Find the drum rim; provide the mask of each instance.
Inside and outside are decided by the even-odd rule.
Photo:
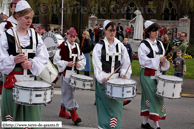
[[[174,99],[180,99],[181,98],[181,94],[179,98],[173,98],[167,97],[160,95],[159,95],[156,93],[155,92],[156,96],[157,96],[161,98]]]
[[[70,85],[72,88],[85,90],[91,90],[92,88],[92,87],[89,89],[77,87]]]
[[[136,83],[132,84],[128,84],[127,85],[137,85],[137,81],[136,81],[132,79],[126,79],[128,80],[132,80]],[[113,84],[111,83],[107,81],[106,83]],[[118,84],[116,85],[122,85],[120,84]],[[123,85],[126,85],[126,84],[122,84]],[[117,78],[116,77],[116,79],[117,79]]]
[[[54,86],[53,85],[49,87],[43,87],[45,88],[41,87],[42,88],[36,87],[29,87],[15,86],[15,84],[13,88],[18,89],[26,90],[31,91],[39,91],[52,90],[54,89]]]
[[[113,99],[126,100],[131,98],[135,98],[136,97],[136,93],[133,97],[122,98],[118,97],[112,97],[106,94],[107,97]]]
[[[176,81],[168,79],[161,78],[160,76],[165,76],[163,75],[158,76],[158,79],[161,80],[167,80],[169,82],[183,82],[183,80],[181,77],[180,79],[182,79],[182,80],[176,80]],[[164,75],[166,76],[171,76],[173,75]],[[176,77],[178,78],[180,77]],[[174,77],[175,77],[175,76],[174,75]]]
[[[94,80],[91,76],[90,79],[82,79],[74,76],[72,75],[76,75],[78,74],[73,74],[69,76],[71,77],[70,78],[76,79],[79,80],[85,80],[90,81],[94,81]]]
[[[44,89],[52,87],[54,87],[52,84],[44,81],[35,81],[38,82],[43,82],[51,85],[47,87],[30,87],[22,86],[15,84],[18,82],[16,82],[13,84],[15,88],[16,87],[20,87],[29,88],[40,89]],[[22,82],[28,82],[26,81],[19,81]],[[30,82],[35,82],[33,81],[27,81]]]
[[[46,105],[51,103],[52,99],[52,96],[51,99],[49,102],[43,103],[33,103],[31,104],[24,102],[17,101],[13,99],[14,102],[21,105],[30,106],[38,106],[45,105],[46,107]]]

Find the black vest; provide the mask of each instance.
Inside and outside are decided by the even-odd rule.
[[[147,57],[152,58],[154,58],[153,50],[150,45],[148,41],[144,40],[140,43],[144,43],[150,50],[150,52],[147,56]],[[157,46],[159,50],[156,54],[156,55],[164,53],[163,52],[163,50],[160,42],[157,40]]]
[[[102,69],[104,72],[109,73],[111,72],[111,68],[112,58],[113,57],[109,56],[109,61],[106,61],[106,53],[105,44],[103,40],[102,39],[99,43],[103,45],[102,49],[101,50],[101,55]],[[115,56],[115,69],[117,69],[120,65],[120,61],[118,60],[118,56]],[[116,46],[116,52],[118,52],[118,43]],[[120,70],[117,70],[117,74],[118,72]]]
[[[19,54],[20,53],[16,53],[16,47],[15,40],[13,36],[7,33],[7,31],[5,31],[7,37],[8,43],[8,45],[9,49],[7,50],[9,54],[10,55],[11,55],[15,56]],[[22,49],[32,49],[33,48],[33,44],[32,35],[30,38],[30,45],[24,48],[22,46]],[[28,53],[28,58],[34,59],[33,58],[35,57],[35,53]],[[38,44],[38,37],[36,32],[35,31],[36,41],[37,44],[36,45],[37,48]],[[15,68],[16,67],[21,67],[21,64],[16,64]]]

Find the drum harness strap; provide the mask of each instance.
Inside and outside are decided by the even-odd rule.
[[[27,57],[28,59],[28,53],[36,53],[36,43],[37,45],[36,39],[35,30],[31,28],[30,29],[32,37],[33,46],[32,49],[22,49],[22,51]],[[17,81],[30,80],[34,80],[34,76],[30,75],[27,74],[27,70],[24,69],[23,71],[23,75],[15,75],[17,80]],[[16,41],[15,40],[15,44],[16,42],[20,43],[18,38],[19,37],[14,35],[17,35],[17,32],[15,27],[12,27],[14,37]],[[17,53],[19,53],[18,47],[15,48]],[[30,33],[28,30],[28,34]]]
[[[108,44],[110,44],[105,40],[103,39],[105,45],[106,55],[106,61],[109,61],[109,56],[112,56],[111,69],[111,73],[113,73],[115,69],[115,56],[118,56],[118,60],[121,61],[121,49],[120,42],[118,42],[118,52],[109,52],[108,48]]]

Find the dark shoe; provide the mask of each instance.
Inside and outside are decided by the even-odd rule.
[[[159,126],[157,129],[161,129]]]
[[[81,122],[81,118],[79,118],[73,123],[76,125],[80,122]]]
[[[95,99],[94,105],[96,105],[96,101]]]
[[[72,110],[71,112],[70,110],[72,120],[75,125],[77,125],[80,121],[81,123],[81,119],[76,112],[76,110]]]
[[[141,127],[144,129],[153,129],[155,128],[151,127],[149,123],[145,123],[147,124],[141,124]]]
[[[130,103],[132,101],[130,100],[124,100],[123,102],[123,106],[124,106]]]

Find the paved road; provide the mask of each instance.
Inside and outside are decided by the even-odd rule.
[[[81,118],[82,118],[82,122],[77,126],[74,126],[71,120],[69,120],[58,117],[58,114],[60,109],[60,105],[61,95],[60,88],[55,88],[54,91],[54,96],[53,100],[50,104],[46,106],[42,106],[42,121],[62,121],[63,127],[61,128],[66,129],[97,129],[97,115],[96,108],[93,104],[93,103],[95,99],[95,91],[76,90],[75,96],[77,101],[79,104],[80,108],[78,109],[78,113]],[[194,99],[190,98],[182,97],[183,98],[177,100],[165,99],[165,104],[167,111],[167,117],[165,121],[160,121],[160,126],[164,129],[194,129],[194,113],[193,115],[194,109]],[[142,119],[143,118],[139,116],[140,112],[140,104],[141,96],[139,93],[132,101],[130,104],[126,105],[123,109],[123,118],[122,125],[121,129],[141,129],[140,126]],[[150,121],[150,124],[153,125],[153,122]]]

